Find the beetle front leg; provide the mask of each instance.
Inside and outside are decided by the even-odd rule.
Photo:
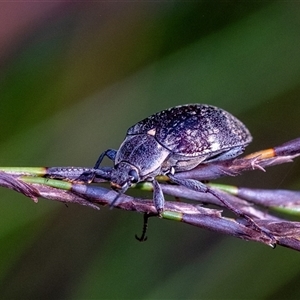
[[[96,163],[95,164],[94,169],[98,169],[101,163],[105,156],[107,156],[110,160],[114,161],[117,153],[117,150],[113,149],[109,149],[107,150],[102,153],[101,154],[98,159]]]
[[[101,163],[105,156],[114,161],[117,151],[113,149],[109,149],[101,153],[101,154],[95,164],[94,169],[98,169]],[[80,175],[77,179],[79,181],[85,182],[86,183],[90,183],[94,180],[95,176],[96,176],[95,171],[88,171],[90,172],[85,172]]]
[[[164,202],[165,202],[163,193],[159,183],[154,179],[152,182],[153,188],[153,199],[155,207],[160,218],[163,211],[164,207]]]

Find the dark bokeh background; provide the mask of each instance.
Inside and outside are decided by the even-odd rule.
[[[255,139],[248,148],[248,152],[276,145],[299,136],[300,94],[300,7],[298,2],[278,2],[210,1],[181,4],[168,2],[110,3],[101,2],[71,3],[54,2],[44,3],[0,3],[0,166],[92,166],[100,153],[107,148],[117,148],[124,137],[127,128],[141,119],[155,112],[174,105],[197,102],[217,105],[235,114],[247,124]],[[74,205],[67,208],[61,204],[41,199],[37,205],[21,195],[1,188],[0,201],[0,295],[2,299],[183,299],[300,299],[299,253],[280,247],[274,250],[262,245],[243,241],[177,223],[156,219],[150,219],[149,240],[145,243],[138,243],[133,236],[141,231],[142,216],[136,213],[101,208],[100,212]],[[225,179],[221,182],[253,187],[299,189],[300,163],[297,159],[293,164],[271,168],[266,173],[255,171],[236,178]]]

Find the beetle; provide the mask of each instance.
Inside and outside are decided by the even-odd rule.
[[[175,174],[193,169],[199,165],[218,161],[231,160],[244,152],[245,148],[252,140],[250,132],[242,122],[228,112],[215,106],[204,104],[187,104],[173,107],[156,113],[140,121],[128,129],[124,140],[118,150],[108,149],[100,155],[93,169],[98,169],[105,155],[115,163],[110,178],[111,187],[119,193],[111,204],[111,208],[123,193],[134,184],[143,181],[150,181],[153,186],[153,200],[158,215],[162,216],[164,208],[164,196],[161,188],[155,177],[159,175],[166,175],[174,183],[199,192],[210,193],[237,215],[247,220],[250,228],[263,233],[272,240],[270,245],[275,247],[276,243],[275,237],[260,227],[247,215],[227,201],[222,194],[199,181],[192,179],[181,179]],[[148,226],[144,221],[144,227]],[[144,240],[142,237],[137,239]]]
[[[164,197],[159,184],[155,178],[158,175],[167,175],[173,182],[201,192],[209,192],[208,186],[198,181],[190,179],[180,179],[176,177],[176,173],[192,169],[200,164],[206,164],[210,162],[231,159],[241,154],[247,145],[253,140],[249,131],[242,122],[225,110],[211,105],[201,104],[188,104],[177,106],[161,111],[146,118],[129,128],[125,138],[118,150],[109,149],[101,154],[94,167],[98,169],[105,155],[115,163],[111,174],[111,187],[119,192],[112,205],[117,201],[118,196],[126,192],[129,187],[141,181],[150,181],[153,185],[153,196],[154,204],[159,215],[164,211]]]

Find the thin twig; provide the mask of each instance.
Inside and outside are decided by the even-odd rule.
[[[76,179],[84,173],[95,173],[94,182],[109,181],[111,168],[94,169],[77,167],[54,167],[38,169],[42,175],[31,176],[30,170],[8,170],[0,173],[0,186],[11,189],[23,194],[36,202],[38,198],[42,198],[67,203],[75,203],[93,208],[99,209],[98,205],[111,205],[116,196],[116,192],[99,186],[80,183]],[[180,221],[187,224],[237,237],[242,239],[255,241],[270,245],[272,241],[263,231],[255,230],[255,227],[250,227],[245,220],[236,220],[222,216],[222,211],[201,206],[199,202],[221,206],[223,204],[210,194],[192,191],[182,186],[168,184],[169,179],[165,176],[160,176],[161,187],[164,193],[179,198],[191,199],[198,202],[190,203],[166,201],[162,218]],[[275,191],[236,188],[233,195],[218,189],[217,190],[227,202],[254,220],[257,225],[274,236],[280,245],[300,251],[300,222],[287,221],[273,215],[269,212],[261,210],[257,205],[267,207],[284,207],[292,209],[298,208],[300,203],[300,192],[279,190]],[[261,151],[245,157],[232,160],[203,164],[192,170],[175,174],[181,178],[207,180],[227,176],[235,176],[245,171],[256,169],[263,170],[267,167],[292,161],[296,157],[300,155],[300,138],[273,148],[269,151]],[[125,210],[135,211],[149,215],[153,215],[157,213],[152,199],[146,199],[134,198],[127,195],[121,195],[114,207]],[[139,187],[151,189],[146,183]],[[267,153],[274,153],[274,157],[267,157]],[[70,183],[61,180],[72,181]],[[212,185],[211,189],[216,189]],[[42,178],[37,176],[47,177]]]

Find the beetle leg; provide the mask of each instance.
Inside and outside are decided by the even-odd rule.
[[[113,149],[109,149],[101,153],[94,167],[94,169],[98,169],[101,163],[105,156],[114,161],[117,151]],[[81,181],[86,183],[90,183],[94,180],[96,173],[95,175],[95,171],[86,171],[88,172],[84,172],[75,180]]]
[[[152,182],[153,186],[153,199],[155,207],[159,216],[161,216],[161,214],[163,211],[164,206],[164,202],[165,202],[163,193],[161,188],[158,182],[154,179]]]
[[[98,169],[101,163],[105,156],[106,156],[113,161],[114,161],[117,153],[117,150],[111,149],[109,149],[107,150],[102,153],[101,154],[98,159],[96,163],[95,164],[94,169]]]
[[[225,185],[216,185],[217,188],[227,192],[231,194],[254,204],[273,209],[298,215],[299,202],[300,196],[300,191],[295,191],[280,189],[274,189],[276,190],[268,189],[257,189],[242,187],[233,186]]]
[[[144,217],[143,228],[141,237],[138,237],[138,236],[136,233],[135,237],[138,241],[143,242],[147,240],[146,231],[147,233],[148,225],[148,221],[150,217],[157,216],[156,214],[148,213],[144,213]]]
[[[144,217],[143,228],[141,237],[138,237],[137,233],[135,236],[135,237],[138,241],[143,242],[147,240],[146,231],[147,233],[148,225],[148,221],[149,215],[146,213],[144,213]]]
[[[251,217],[244,213],[242,211],[235,207],[222,196],[219,192],[212,189],[206,186],[206,185],[199,181],[191,179],[178,179],[175,175],[169,174],[168,175],[168,176],[173,182],[186,187],[189,189],[200,192],[209,193],[214,196],[227,208],[233,212],[240,217],[246,219],[250,225],[253,229],[259,232],[262,232],[271,239],[271,245],[275,247],[276,243],[276,240],[274,236],[268,232],[267,232],[258,226]]]
[[[178,178],[174,175],[170,173],[167,174],[167,175],[173,182],[186,187],[189,189],[199,192],[208,192],[208,188],[206,185],[199,181],[191,179],[184,179]]]
[[[205,163],[218,161],[222,161],[232,159],[240,155],[244,152],[245,148],[244,146],[237,146],[232,148],[231,148],[225,152],[223,152],[215,156],[213,156],[204,161]]]

